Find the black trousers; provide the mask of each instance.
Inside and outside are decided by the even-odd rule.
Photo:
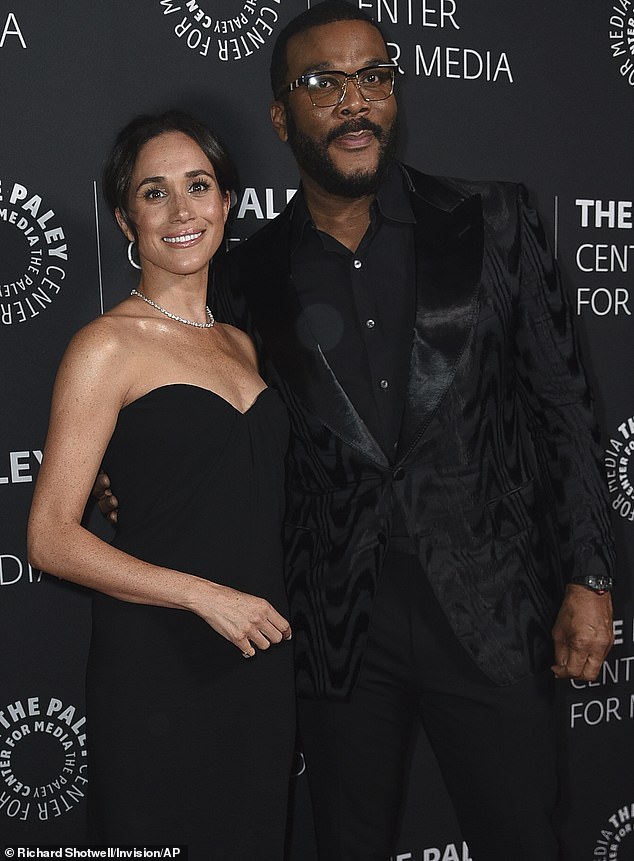
[[[387,861],[394,850],[413,731],[420,718],[435,753],[473,861],[557,861],[560,857],[552,820],[557,794],[557,775],[553,713],[553,682],[550,672],[505,688],[493,685],[475,665],[452,633],[415,556],[391,552],[384,568],[375,601],[363,669],[349,702],[299,700],[299,724],[313,806],[320,861]]]

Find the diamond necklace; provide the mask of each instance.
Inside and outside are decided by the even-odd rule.
[[[209,322],[203,323],[192,321],[170,312],[146,296],[140,291],[133,289],[130,295],[138,297],[157,310],[169,318],[181,323],[198,328],[212,328],[215,324],[215,318],[207,305],[205,308]]]

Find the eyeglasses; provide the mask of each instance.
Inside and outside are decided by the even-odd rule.
[[[395,69],[394,64],[378,64],[371,66],[364,67],[350,74],[340,71],[328,71],[305,74],[289,84],[282,92],[291,92],[305,85],[312,103],[316,107],[329,107],[339,105],[345,98],[348,81],[354,80],[360,94],[365,101],[379,101],[387,99],[392,95],[394,87]]]

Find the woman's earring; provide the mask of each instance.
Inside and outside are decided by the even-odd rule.
[[[128,245],[127,252],[128,259],[132,267],[136,269],[141,270],[142,267],[133,259],[132,252],[135,242],[134,240],[131,240]]]

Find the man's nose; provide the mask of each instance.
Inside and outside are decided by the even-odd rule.
[[[366,112],[370,109],[368,103],[364,100],[361,94],[357,79],[353,77],[347,79],[347,83],[343,100],[338,107],[339,112],[344,115],[355,114],[362,112]]]

